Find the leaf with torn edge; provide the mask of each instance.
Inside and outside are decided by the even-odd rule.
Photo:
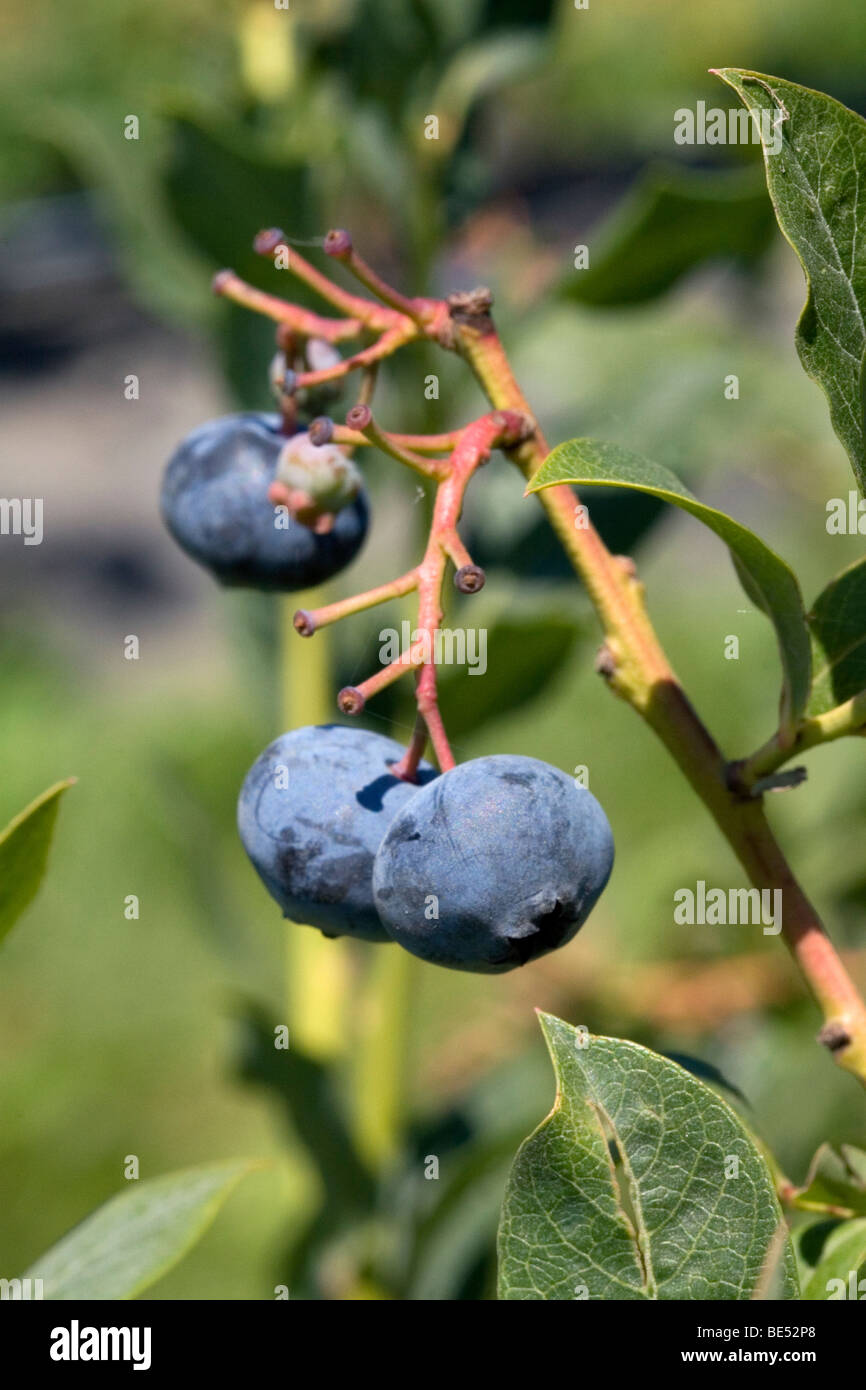
[[[742,1121],[716,1093],[674,1063],[633,1042],[587,1035],[553,1016],[541,1014],[540,1021],[556,1072],[557,1094],[553,1111],[519,1149],[506,1188],[499,1234],[499,1298],[509,1300],[745,1300],[761,1295],[770,1270],[778,1297],[797,1299],[799,1291],[793,1254],[768,1166]]]

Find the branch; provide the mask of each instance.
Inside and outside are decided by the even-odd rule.
[[[602,669],[612,689],[636,709],[656,732],[715,819],[753,883],[758,888],[781,888],[783,895],[782,934],[825,1018],[818,1037],[839,1063],[866,1084],[866,1007],[823,927],[818,914],[795,879],[765,818],[760,800],[739,798],[728,786],[728,767],[716,744],[690,704],[663,651],[645,609],[642,590],[633,567],[618,564],[592,526],[580,530],[573,525],[576,499],[569,487],[553,487],[539,494],[549,519],[592,600],[604,629],[607,659]],[[454,348],[466,358],[493,405],[530,413],[489,316],[489,300],[468,311],[464,297],[451,305],[455,329]],[[526,477],[535,471],[549,451],[538,429],[510,452]]]
[[[761,781],[793,758],[812,748],[846,736],[866,736],[866,691],[863,691],[823,714],[802,720],[797,729],[793,743],[783,741],[777,733],[752,755],[729,765],[729,782],[733,790],[746,795]]]

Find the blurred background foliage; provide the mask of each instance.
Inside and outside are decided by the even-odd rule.
[[[502,979],[449,974],[411,963],[412,1028],[406,1039],[406,1150],[375,1178],[354,1150],[352,1069],[298,1054],[276,1075],[268,1028],[285,1014],[282,924],[244,859],[233,828],[236,792],[247,766],[280,725],[274,607],[255,596],[221,593],[173,551],[155,509],[160,471],[173,443],[209,413],[266,403],[271,327],[210,298],[209,274],[225,263],[272,291],[286,285],[249,247],[257,228],[276,223],[303,244],[345,224],[370,260],[407,290],[442,292],[490,283],[515,367],[552,441],[578,434],[612,438],[672,466],[701,495],[751,524],[797,568],[807,600],[863,549],[858,537],[827,537],[824,503],[852,486],[819,391],[802,376],[792,342],[803,277],[772,222],[755,149],[675,146],[674,111],[732,101],[707,68],[735,63],[819,87],[866,112],[862,0],[730,0],[722,12],[669,0],[611,0],[586,10],[521,0],[296,0],[286,12],[260,0],[215,7],[203,0],[82,0],[75,6],[8,0],[0,24],[0,395],[7,405],[8,494],[46,497],[45,545],[1,552],[0,822],[61,775],[79,775],[62,811],[48,883],[0,961],[0,1272],[11,1276],[120,1185],[124,1155],[139,1154],[143,1177],[228,1154],[282,1154],[283,1162],[243,1186],[200,1247],[153,1290],[157,1298],[264,1298],[284,1279],[295,1296],[477,1298],[489,1292],[491,1236],[509,1156],[553,1099],[532,1007],[717,1066],[748,1099],[750,1120],[797,1182],[821,1140],[866,1140],[856,1088],[813,1043],[817,1019],[779,943],[741,928],[675,927],[673,890],[702,878],[716,887],[739,883],[736,865],[661,748],[594,676],[595,621],[535,509],[502,459],[490,463],[467,504],[466,537],[490,577],[481,597],[455,602],[450,625],[488,626],[488,674],[445,673],[442,704],[461,758],[509,749],[588,769],[618,838],[618,867],[591,923],[568,950]],[[638,548],[655,621],[690,694],[727,751],[743,755],[771,732],[779,673],[770,628],[742,595],[724,553],[688,519],[604,490],[588,501],[614,549]],[[771,813],[799,874],[865,983],[866,797],[859,747],[835,746],[810,756],[806,789],[774,799]],[[480,402],[459,363],[414,348],[383,370],[377,415],[389,428],[436,429],[466,420]],[[332,596],[379,582],[416,554],[427,503],[390,462],[368,461],[376,518],[367,550]],[[409,614],[398,607],[342,626],[332,642],[333,689],[374,669],[380,628]],[[371,726],[401,735],[412,722],[405,691],[393,690],[370,710]],[[349,957],[355,993],[375,970],[372,948]],[[141,401],[123,401],[125,373],[141,374]],[[122,660],[122,638],[141,635],[142,660]],[[140,921],[123,919],[126,894],[141,895]],[[424,1181],[423,1159],[440,1155],[440,1182]],[[586,242],[592,269],[573,270],[574,246]],[[722,659],[727,634],[740,636],[740,660]],[[427,372],[440,375],[439,400],[424,399]],[[428,114],[440,117],[439,140],[423,138]],[[737,402],[723,395],[728,373],[741,379]],[[122,138],[127,116],[139,117],[139,140]]]

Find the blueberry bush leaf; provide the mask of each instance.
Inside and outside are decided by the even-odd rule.
[[[807,1277],[803,1277],[802,1298],[808,1301],[823,1301],[850,1297],[852,1275],[855,1282],[859,1282],[861,1269],[866,1265],[866,1218],[841,1222],[834,1226],[826,1225],[826,1238],[821,1245],[819,1257]],[[801,1257],[806,1246],[804,1242],[801,1246]]]
[[[476,670],[484,677],[468,679],[465,666],[444,665],[440,679],[440,698],[450,734],[455,739],[464,738],[471,732],[530,703],[549,688],[559,673],[568,665],[581,632],[580,625],[569,617],[552,612],[537,614],[533,617],[503,616],[488,626],[483,665],[480,647],[472,653],[475,663],[468,671]],[[521,652],[521,662],[514,662],[514,651]]]
[[[866,431],[864,427],[864,359],[866,355],[866,243],[861,235],[866,213],[866,119],[824,94],[778,78],[737,69],[720,69],[717,74],[734,89],[755,118],[761,136],[769,191],[780,227],[801,261],[807,283],[807,299],[796,329],[796,345],[805,371],[821,385],[828,399],[832,426],[847,452],[861,491],[866,483]]]
[[[47,789],[10,822],[0,834],[0,942],[37,895],[45,871],[61,796],[76,779],[66,779]]]
[[[136,1297],[176,1264],[202,1236],[242,1177],[261,1164],[248,1159],[202,1166],[144,1181],[130,1182],[128,1189],[107,1201],[34,1262],[23,1277],[43,1280],[43,1298],[54,1300],[128,1300]]]
[[[728,546],[737,574],[749,598],[772,620],[778,640],[784,676],[782,721],[797,721],[807,706],[811,681],[811,658],[810,641],[799,583],[790,567],[751,530],[728,515],[698,500],[669,469],[612,443],[582,438],[565,442],[553,450],[531,480],[527,491],[534,492],[555,484],[605,484],[612,487],[636,489],[662,499],[694,515],[719,536]]]
[[[813,649],[813,676],[807,714],[817,716],[843,703],[866,688],[866,560],[859,560],[837,575],[818,597],[808,617]]]
[[[214,268],[231,265],[242,278],[252,279],[268,291],[282,293],[286,278],[253,250],[252,243],[256,233],[288,208],[292,217],[285,229],[288,236],[305,239],[318,230],[307,171],[300,159],[275,156],[270,150],[250,149],[250,142],[236,126],[213,127],[196,115],[178,110],[166,119],[171,154],[163,176],[165,199],[175,222],[196,252],[207,258]]]
[[[866,1152],[844,1144],[838,1150],[824,1143],[815,1155],[804,1185],[789,1192],[788,1199],[792,1205],[801,1210],[817,1212],[844,1218],[859,1216],[866,1217]]]
[[[38,100],[25,103],[14,114],[24,136],[55,149],[84,185],[98,190],[101,205],[114,233],[112,242],[130,286],[142,302],[155,307],[173,323],[205,322],[214,311],[213,300],[202,280],[199,259],[179,238],[162,200],[158,162],[152,150],[160,141],[143,141],[135,159],[130,159],[128,141],[118,142],[116,134],[116,107],[101,112],[83,102]]]
[[[445,113],[441,122],[440,137],[446,151],[458,139],[473,105],[503,86],[527,75],[539,62],[545,50],[544,40],[527,28],[504,31],[484,38],[459,50],[449,63],[429,103],[430,109]]]
[[[559,287],[565,299],[597,306],[632,304],[651,300],[671,288],[679,279],[701,263],[723,259],[753,264],[768,246],[774,222],[763,182],[753,168],[705,172],[670,166],[652,166],[599,230],[593,233],[590,263],[585,270],[570,270]]]
[[[519,1149],[507,1184],[499,1233],[499,1298],[507,1300],[748,1300],[763,1286],[768,1258],[779,1262],[774,1277],[781,1298],[799,1297],[793,1250],[786,1232],[779,1241],[782,1217],[771,1175],[759,1148],[737,1115],[718,1095],[672,1061],[630,1041],[591,1036],[554,1017],[542,1014],[540,1020],[556,1073],[557,1091],[553,1111]]]

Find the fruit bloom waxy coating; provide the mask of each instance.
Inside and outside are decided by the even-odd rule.
[[[247,774],[238,801],[238,826],[242,843],[265,886],[290,920],[319,927],[326,935],[349,935],[372,941],[388,941],[371,897],[373,857],[394,815],[437,774],[425,761],[419,767],[417,785],[397,779],[390,770],[406,751],[396,742],[375,733],[338,725],[305,727],[286,733],[265,749]]]
[[[497,754],[465,763],[441,775],[397,813],[376,855],[373,876],[374,899],[382,921],[395,941],[427,961],[457,969],[484,972],[506,972],[570,941],[588,915],[610,877],[614,853],[612,833],[603,809],[592,795],[557,768],[530,757]]]
[[[161,513],[170,532],[187,554],[210,570],[225,585],[289,592],[317,585],[343,569],[356,555],[366,536],[369,512],[363,490],[336,514],[332,531],[319,535],[293,518],[278,514],[268,494],[286,438],[277,415],[246,413],[219,418],[198,428],[181,443],[166,468],[161,493]]]

